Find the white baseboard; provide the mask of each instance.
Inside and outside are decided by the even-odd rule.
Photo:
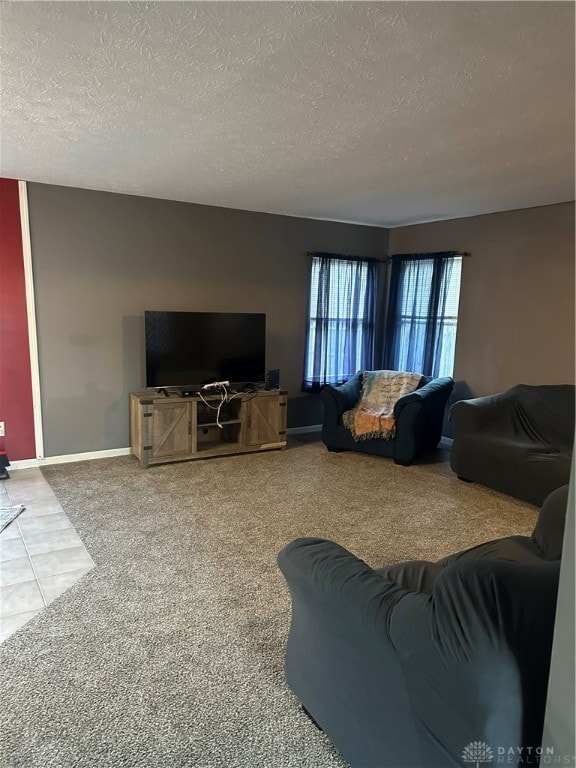
[[[31,459],[10,461],[10,469],[14,470],[38,467],[54,464],[59,464],[123,456],[131,454],[131,448],[122,448],[72,454],[62,455]],[[320,432],[323,426],[318,424],[299,427],[288,428],[286,433],[291,435]]]
[[[131,454],[131,448],[121,448],[119,449],[113,449],[56,456],[52,456],[41,458],[12,461],[10,463],[9,468],[14,470],[38,467],[54,464],[59,464],[98,459],[108,458],[129,455]]]
[[[321,423],[316,425],[311,425],[299,427],[288,428],[286,431],[288,435],[302,434],[307,433],[319,432],[323,429]]]
[[[90,460],[116,457],[130,455],[132,450],[129,448],[122,448],[97,451],[32,459],[12,461],[9,466],[14,470],[31,468],[54,464],[59,464]],[[321,432],[322,424],[304,426],[289,428],[286,430],[288,435],[292,435]],[[447,437],[442,437],[441,442],[442,446],[450,448],[452,446],[453,440]]]

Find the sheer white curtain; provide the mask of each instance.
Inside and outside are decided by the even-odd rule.
[[[375,298],[377,286],[378,262],[329,254],[312,254],[310,297],[304,370],[303,391],[317,391],[325,384],[338,385],[349,379],[356,371],[372,369],[374,353]]]
[[[451,252],[439,254],[403,255],[392,257],[391,282],[386,332],[385,367],[390,369],[417,372],[430,376],[452,376],[454,363],[462,258],[461,254]]]

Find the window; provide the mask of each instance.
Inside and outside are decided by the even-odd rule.
[[[452,376],[453,372],[461,275],[462,255],[454,252],[437,254],[401,255],[392,257],[392,267],[389,304],[387,318],[385,352],[385,367],[394,370],[417,372],[430,376]]]
[[[319,391],[324,384],[338,385],[344,382],[359,370],[373,369],[375,305],[378,271],[378,262],[328,254],[312,254],[311,284],[304,370],[303,391]]]

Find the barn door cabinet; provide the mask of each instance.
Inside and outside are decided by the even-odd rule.
[[[182,397],[169,397],[149,392],[131,393],[130,398],[130,440],[132,452],[143,468],[156,464],[276,449],[286,448],[287,393],[281,389],[254,393],[242,393],[223,405],[221,413],[221,428],[216,422],[216,409],[220,400],[219,396],[204,396],[208,406],[198,396]]]

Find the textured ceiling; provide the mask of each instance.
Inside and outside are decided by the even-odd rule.
[[[565,2],[2,2],[0,12],[2,93],[0,174],[22,179],[251,210],[391,226],[574,200],[574,4]]]

